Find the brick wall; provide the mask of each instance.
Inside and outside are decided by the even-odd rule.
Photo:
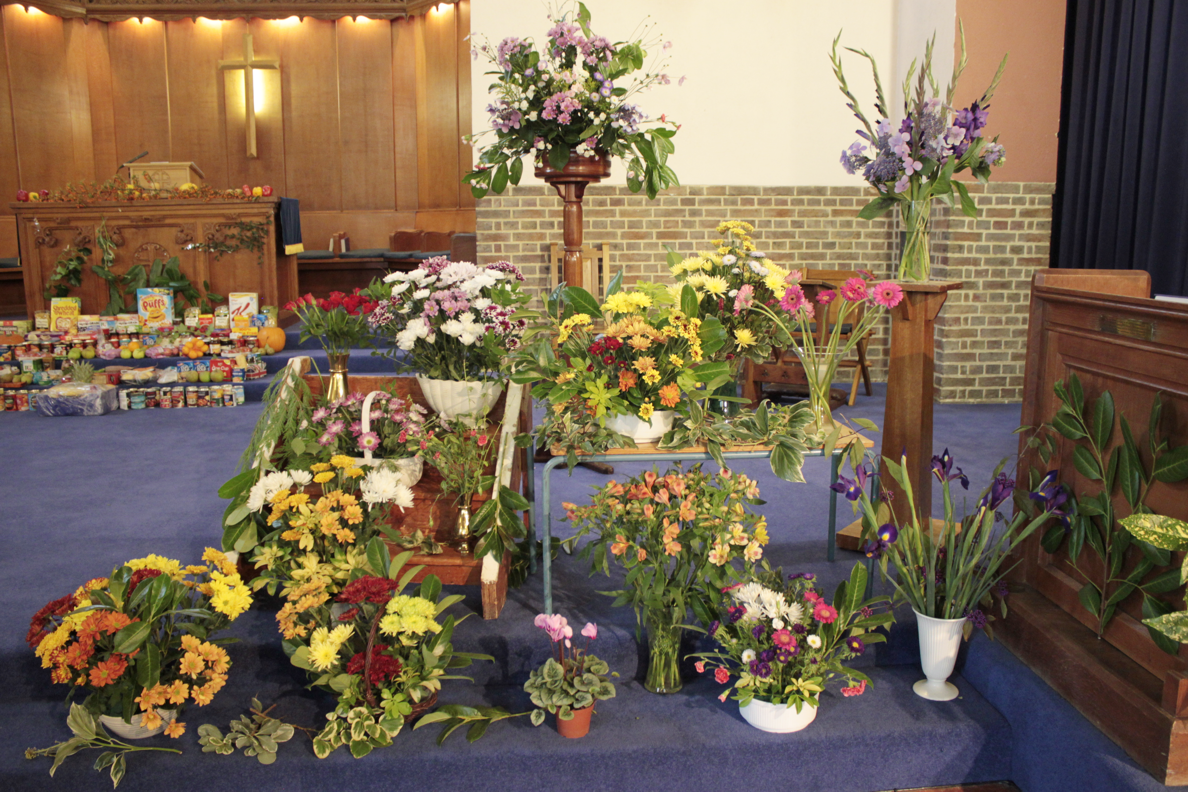
[[[665,262],[667,244],[683,255],[710,248],[718,222],[729,219],[752,222],[757,245],[783,266],[870,270],[880,277],[890,277],[898,264],[898,217],[890,216],[871,222],[856,217],[870,193],[857,187],[788,187],[698,186],[676,188],[651,201],[622,187],[595,185],[588,188],[584,204],[586,245],[609,244],[612,273],[623,269],[625,282],[670,279]],[[979,184],[972,189],[984,211],[977,221],[951,216],[945,207],[934,208],[933,252],[935,277],[965,279],[968,291],[951,294],[938,334],[937,397],[949,401],[1017,401],[1022,374],[1027,292],[1031,269],[1046,265],[1051,185],[991,184],[986,195]],[[526,185],[477,202],[478,257],[481,262],[509,259],[524,271],[529,289],[539,294],[548,288],[549,244],[561,242],[561,202],[551,187]],[[885,380],[888,322],[875,329],[868,349],[874,378]]]

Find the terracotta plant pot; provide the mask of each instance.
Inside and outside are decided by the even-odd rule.
[[[589,732],[593,706],[585,707],[585,708],[573,710],[573,718],[569,720],[564,720],[558,717],[556,721],[557,730],[560,735],[567,738],[580,738],[586,736]]]

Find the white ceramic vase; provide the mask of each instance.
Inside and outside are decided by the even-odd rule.
[[[177,716],[177,711],[158,708],[157,712],[161,717],[162,723],[154,729],[145,728],[142,724],[143,714],[139,713],[132,716],[131,723],[124,721],[122,717],[116,716],[102,715],[98,718],[102,726],[111,734],[122,739],[145,739],[162,733],[165,729]]]
[[[467,381],[437,380],[418,375],[416,378],[426,400],[434,411],[445,420],[454,420],[463,417],[463,422],[472,425],[480,422],[495,404],[503,388],[503,383],[497,380]]]
[[[773,733],[789,733],[802,730],[812,723],[816,716],[818,707],[802,704],[798,713],[795,706],[787,706],[783,704],[775,704],[757,699],[752,699],[751,703],[739,706],[740,714],[749,724],[762,731]]]
[[[959,695],[958,688],[947,680],[953,671],[959,650],[965,619],[939,619],[923,615],[913,610],[917,620],[922,668],[926,678],[914,684],[913,689],[916,694],[931,701],[950,701]]]
[[[628,436],[637,443],[655,443],[667,432],[672,428],[675,414],[673,410],[654,411],[650,421],[644,421],[634,414],[616,415],[607,418],[606,427],[615,432]]]

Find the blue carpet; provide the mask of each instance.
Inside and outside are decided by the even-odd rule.
[[[210,706],[186,711],[187,734],[177,743],[184,755],[133,755],[122,790],[323,790],[362,785],[396,789],[450,790],[520,788],[528,776],[553,789],[717,790],[756,785],[802,790],[878,790],[1014,778],[1025,790],[1144,790],[1161,788],[1010,654],[985,640],[974,641],[955,680],[963,694],[958,700],[940,705],[922,701],[909,688],[919,676],[911,617],[893,629],[890,644],[862,659],[876,684],[861,698],[843,699],[834,688],[825,694],[817,720],[801,734],[777,736],[757,732],[742,721],[733,703],[719,704],[712,681],[692,678],[680,693],[665,698],[646,693],[639,684],[646,659],[635,638],[634,615],[597,592],[615,586],[604,577],[588,577],[580,560],[562,555],[554,568],[557,609],[575,622],[596,621],[601,629],[596,651],[622,675],[618,697],[600,705],[590,737],[566,741],[548,725],[533,730],[524,719],[498,725],[473,746],[456,733],[442,749],[433,745],[437,727],[401,734],[394,746],[357,761],[342,751],[320,762],[302,735],[282,747],[276,766],[263,768],[252,758],[204,755],[197,744],[198,724],[225,726],[256,696],[277,706],[276,715],[312,728],[331,702],[324,694],[303,690],[304,676],[284,659],[273,619],[277,603],[263,600],[234,625],[230,682]],[[153,552],[190,561],[218,540],[222,507],[214,491],[230,475],[260,410],[258,403],[230,410],[141,411],[87,419],[48,419],[28,414],[0,415],[4,454],[0,459],[0,527],[3,540],[0,579],[8,603],[0,616],[0,649],[8,679],[0,695],[0,773],[6,789],[109,790],[107,778],[89,769],[95,756],[72,756],[50,780],[48,760],[26,761],[22,749],[68,738],[62,687],[53,686],[23,641],[29,617],[39,606],[129,558]],[[511,593],[502,617],[494,623],[471,617],[455,634],[456,648],[493,654],[495,661],[471,669],[476,684],[447,682],[442,702],[495,704],[519,712],[531,707],[519,685],[548,652],[547,640],[530,622],[543,600],[539,574]],[[744,466],[760,482],[773,538],[768,558],[790,570],[816,572],[830,590],[860,556],[840,551],[836,563],[825,562],[828,469],[824,459],[809,459],[801,486],[778,482],[761,461]],[[1019,406],[936,406],[936,432],[979,487],[1002,456],[1012,453]],[[555,500],[578,500],[605,478],[580,468],[571,476],[555,474]],[[882,421],[882,389],[845,412]],[[459,615],[480,610],[477,589],[460,589],[467,599],[454,608]],[[851,518],[843,505],[839,524]]]

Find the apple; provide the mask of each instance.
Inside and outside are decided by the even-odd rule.
[[[30,193],[25,190],[18,190],[16,194],[16,200],[20,202],[28,202],[30,198]]]
[[[132,356],[132,352],[129,348],[125,348],[120,350],[120,357],[123,359],[130,359]]]
[[[244,195],[250,198],[252,194],[252,190],[250,186],[244,183],[241,188]]]
[[[269,185],[262,186],[262,194],[264,197],[268,197],[272,196],[273,192],[273,188]]]
[[[132,357],[135,359],[142,359],[145,357],[145,353],[143,349],[138,348],[132,351]]]
[[[225,378],[225,372],[221,370],[217,370],[210,373],[210,381],[217,383],[223,382]]]
[[[211,381],[211,374],[207,371],[202,371],[197,373],[200,381],[206,383]]]
[[[41,200],[47,200],[50,194],[47,189],[42,189],[39,193]]]
[[[185,378],[187,382],[194,383],[199,381],[199,372],[192,370],[185,372]]]

